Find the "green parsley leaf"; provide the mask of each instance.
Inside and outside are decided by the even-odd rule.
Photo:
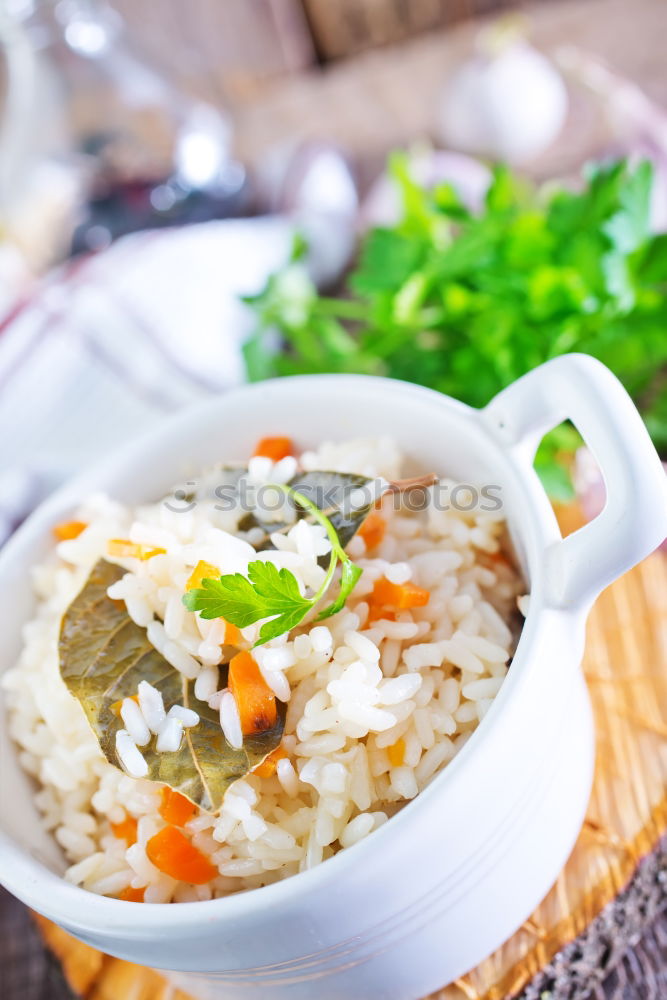
[[[183,602],[188,609],[200,611],[202,617],[209,619],[221,617],[240,628],[254,623],[264,618],[301,611],[302,617],[311,606],[311,601],[301,595],[296,578],[290,571],[284,568],[279,570],[273,563],[257,560],[248,564],[248,578],[239,573],[224,575],[217,579],[203,579],[201,588],[195,589],[184,595]]]
[[[277,608],[279,613],[290,608],[296,603],[307,603],[306,599],[302,597],[296,579],[292,573],[285,568],[278,569],[274,563],[268,561],[258,560],[250,563],[248,567],[248,576],[257,594],[266,601],[270,601]]]
[[[202,618],[209,620],[222,617],[241,628],[254,623],[264,617],[264,602],[249,580],[240,573],[222,575],[219,579],[203,578],[201,587],[190,591],[183,596],[183,603],[189,611],[199,611]]]
[[[292,610],[287,610],[277,617],[272,619],[261,626],[258,639],[255,644],[257,646],[287,633],[300,624],[306,614],[312,606],[312,602],[308,602],[305,608],[295,606]]]
[[[320,296],[306,277],[296,280],[297,259],[271,278],[253,304],[258,326],[245,351],[250,378],[317,372],[359,372],[384,375],[423,384],[480,408],[512,381],[543,362],[570,351],[586,352],[606,363],[623,382],[646,419],[657,447],[667,450],[667,237],[651,234],[649,210],[653,171],[647,163],[632,165],[623,160],[586,168],[581,191],[550,184],[538,189],[504,167],[497,167],[480,213],[470,214],[450,187],[440,185],[429,191],[413,178],[408,156],[393,154],[388,170],[402,205],[402,214],[395,224],[371,230],[364,236],[356,264],[338,298]],[[554,497],[567,493],[565,454],[543,460],[540,470]],[[571,455],[578,442],[573,435],[560,450]]]
[[[242,628],[266,618],[271,619],[261,627],[259,644],[287,632],[300,622],[313,605],[313,600],[302,596],[295,576],[287,568],[278,569],[273,563],[257,560],[248,564],[248,578],[239,573],[223,575],[218,579],[204,579],[201,587],[184,594],[183,603],[191,611],[199,611],[202,618],[211,619],[221,617],[237,627]]]

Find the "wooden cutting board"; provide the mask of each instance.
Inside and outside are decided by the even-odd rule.
[[[597,762],[595,782],[585,824],[573,852],[555,886],[518,933],[477,968],[456,983],[434,994],[430,1000],[501,1000],[520,991],[567,944],[576,938],[628,882],[642,857],[651,852],[667,829],[667,555],[655,553],[602,594],[589,619],[584,667],[594,707],[597,736]],[[89,1000],[189,1000],[185,993],[175,991],[158,973],[105,955],[79,942],[49,922],[36,916],[46,942],[62,963],[64,972],[74,991]],[[578,523],[578,513],[567,508],[559,514],[564,531]],[[551,992],[552,1000],[558,1000],[558,992]]]

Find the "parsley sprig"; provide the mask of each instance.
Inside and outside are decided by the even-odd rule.
[[[554,184],[538,189],[502,167],[497,167],[481,210],[472,214],[448,183],[426,189],[412,177],[410,161],[400,153],[391,158],[389,172],[400,194],[402,214],[394,224],[369,230],[339,298],[320,296],[302,265],[303,245],[299,245],[290,264],[269,279],[264,291],[248,299],[257,316],[257,329],[243,348],[250,380],[281,375],[328,372],[381,374],[426,385],[480,408],[509,383],[542,362],[570,351],[586,352],[602,360],[617,374],[637,403],[659,451],[667,452],[667,234],[653,235],[650,222],[652,170],[648,163],[631,164],[623,160],[588,168],[578,191]],[[563,425],[544,439],[536,465],[551,495],[558,500],[572,494],[566,467],[580,440],[572,425]]]
[[[331,553],[326,574],[321,586],[311,598],[301,594],[296,577],[286,568],[279,569],[270,561],[256,560],[248,564],[247,577],[239,573],[223,575],[217,579],[203,579],[201,587],[183,595],[183,603],[188,610],[199,613],[203,619],[222,618],[241,629],[264,619],[270,619],[262,624],[256,645],[260,645],[289,631],[298,625],[326,594],[338,565],[341,566],[340,588],[336,599],[319,613],[317,620],[328,618],[342,609],[362,573],[362,569],[353,563],[342,547],[335,529],[328,517],[309,499],[290,486],[276,483],[275,488],[285,493],[324,527],[331,546]]]

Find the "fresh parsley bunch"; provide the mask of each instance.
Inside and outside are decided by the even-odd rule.
[[[426,385],[476,406],[483,406],[502,388],[540,363],[569,351],[581,351],[599,358],[617,374],[639,406],[659,451],[667,452],[667,235],[652,235],[648,223],[653,170],[647,162],[632,167],[625,161],[587,168],[581,190],[572,191],[552,184],[537,190],[502,167],[496,167],[481,213],[472,215],[448,183],[426,191],[411,178],[406,156],[395,154],[389,168],[402,196],[402,217],[394,227],[372,229],[363,240],[358,261],[340,298],[319,296],[299,261],[304,249],[300,242],[288,267],[271,277],[262,293],[250,300],[259,324],[244,349],[249,379],[298,373],[341,372],[378,373]],[[564,424],[544,440],[536,464],[553,498],[564,499],[572,492],[565,466],[580,439],[572,427]]]

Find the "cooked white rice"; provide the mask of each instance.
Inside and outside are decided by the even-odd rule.
[[[71,864],[65,877],[91,891],[114,896],[129,888],[145,888],[146,902],[202,900],[264,885],[312,867],[370,834],[427,785],[457,753],[488,710],[503,681],[514,642],[510,626],[522,586],[517,572],[498,554],[505,525],[497,514],[436,510],[434,503],[423,513],[398,512],[385,502],[386,535],[370,556],[358,534],[347,549],[364,572],[345,610],[322,624],[303,626],[254,652],[267,683],[288,708],[283,746],[289,753],[269,779],[250,774],[230,786],[218,815],[198,814],[185,827],[193,842],[216,866],[220,874],[205,885],[182,884],[157,870],[146,856],[145,843],[165,825],[158,812],[161,785],[130,777],[106,761],[77,701],[69,693],[59,675],[57,644],[61,617],[113,537],[167,550],[147,560],[111,559],[129,571],[111,590],[171,664],[196,681],[195,693],[219,709],[225,731],[237,743],[240,735],[225,693],[215,692],[222,637],[219,621],[204,621],[184,609],[181,598],[193,567],[202,559],[227,572],[245,571],[249,558],[258,558],[246,540],[232,536],[237,516],[201,504],[189,511],[173,511],[160,503],[131,510],[99,495],[86,502],[75,516],[89,525],[78,538],[57,544],[55,556],[33,572],[39,603],[35,618],[25,626],[21,662],[5,676],[11,734],[20,748],[21,764],[38,780],[37,806]],[[301,458],[301,466],[396,478],[402,462],[391,440],[324,444]],[[327,548],[321,531],[304,526],[294,530],[269,557],[290,568],[302,585],[318,587],[322,574],[316,556]],[[428,605],[367,625],[368,596],[381,575],[398,584],[409,580],[431,591]],[[138,819],[137,842],[130,847],[111,830],[128,816]],[[125,724],[139,742],[147,737],[140,712],[126,706]],[[278,474],[256,461],[251,472],[259,479]],[[122,751],[134,760],[135,740],[125,731]],[[286,461],[279,474],[291,478],[295,463]],[[242,632],[252,642],[258,626]]]

